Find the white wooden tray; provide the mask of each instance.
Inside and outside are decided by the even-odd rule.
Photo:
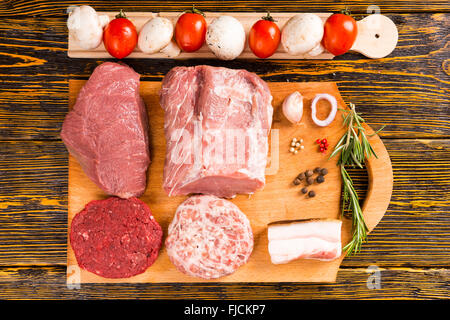
[[[358,34],[354,44],[351,50],[358,52],[370,58],[381,58],[390,54],[395,48],[398,38],[398,34],[396,26],[388,17],[378,14],[373,14],[357,22]],[[249,12],[205,12],[206,20],[208,24],[215,18],[221,15],[230,15],[236,18],[242,23],[247,35],[252,25],[262,17],[266,15],[265,11],[253,13]],[[103,44],[95,49],[90,50],[86,50],[78,46],[70,34],[68,40],[68,56],[72,58],[113,58],[106,50]],[[127,17],[135,24],[138,32],[147,21],[151,18],[157,16],[168,18],[175,24],[181,12],[162,12],[158,13],[146,12],[126,12]],[[301,55],[290,55],[283,51],[281,44],[278,49],[269,59],[331,59],[335,56],[328,52],[325,52],[317,56]],[[183,52],[174,59],[205,58],[216,58],[214,54],[210,51],[205,43],[198,51],[190,53]],[[135,50],[126,58],[148,58],[169,59],[167,56],[161,53],[148,54],[141,52],[136,46]],[[271,15],[276,21],[281,30],[286,22],[293,16],[299,13],[292,12],[288,13],[271,13]],[[252,53],[247,42],[244,50],[237,59],[259,59]],[[333,13],[315,13],[325,21]],[[106,14],[113,20],[117,12],[98,12],[99,15]]]

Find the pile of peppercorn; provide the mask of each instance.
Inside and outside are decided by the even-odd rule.
[[[303,182],[307,185],[305,186],[310,186],[314,184],[314,182],[319,183],[319,184],[325,182],[325,177],[324,177],[328,172],[329,171],[325,168],[316,167],[314,170],[307,170],[304,172],[302,172],[294,179],[293,184],[295,185],[299,185]],[[303,187],[301,190],[302,194],[307,194],[308,197],[313,197],[316,195],[315,191],[311,190],[308,193],[308,187]],[[316,176],[314,179],[314,174],[316,174]]]

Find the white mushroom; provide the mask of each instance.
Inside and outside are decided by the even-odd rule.
[[[320,17],[315,14],[309,13],[302,13],[296,15],[289,19],[282,30],[281,41],[283,47],[286,52],[292,55],[306,54],[320,44],[324,32],[323,23]]]
[[[175,43],[171,41],[173,36],[174,29],[172,23],[169,19],[160,17],[155,17],[146,22],[142,28],[139,33],[138,42],[138,46],[141,51],[145,53],[152,54],[160,51],[166,54],[170,57],[176,56],[180,53],[180,49],[178,47]]]
[[[243,51],[245,44],[245,31],[241,23],[236,18],[229,16],[220,16],[212,21],[207,30],[206,39],[207,44],[211,51],[219,58],[225,60],[232,60],[239,56]]]
[[[171,40],[167,46],[160,50],[160,52],[166,55],[170,58],[171,58],[175,57],[179,55],[181,51],[175,41]]]
[[[68,29],[73,38],[80,47],[87,50],[93,49],[97,47],[101,44],[103,35],[103,28],[109,23],[109,17],[106,15],[97,15],[96,11],[90,6],[83,5],[83,6],[71,8],[67,22]]]
[[[319,55],[325,51],[325,49],[321,43],[320,43],[310,51],[309,50],[308,55],[312,56],[315,57],[313,56],[317,56]]]

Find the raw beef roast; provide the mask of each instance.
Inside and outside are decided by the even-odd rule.
[[[111,197],[107,199],[89,202],[83,210],[75,216],[71,224],[70,241],[79,266],[95,274],[108,278],[124,278],[133,276],[144,272],[157,258],[162,241],[162,229],[145,203],[136,198],[122,199],[115,197]]]
[[[249,221],[236,205],[227,200],[208,195],[191,196],[178,207],[173,220],[169,226],[168,233],[165,243],[168,255],[173,264],[182,272],[192,276],[207,279],[218,278],[233,273],[239,267],[247,262],[253,249],[253,235]]]
[[[265,183],[265,171],[268,149],[268,136],[271,127],[273,111],[271,104],[272,96],[266,83],[255,74],[247,71],[207,66],[197,66],[195,67],[175,67],[165,76],[160,93],[160,103],[165,111],[165,121],[166,153],[163,188],[170,196],[197,193],[211,194],[221,197],[232,197],[239,193],[249,194],[263,187]]]
[[[62,126],[61,137],[69,151],[78,161],[86,174],[91,179],[107,194],[126,198],[143,195],[146,185],[146,172],[150,163],[147,114],[144,102],[139,93],[139,74],[126,65],[106,62],[96,68],[88,81],[79,92],[76,103],[67,116]]]

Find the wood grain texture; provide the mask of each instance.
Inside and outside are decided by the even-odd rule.
[[[341,269],[338,274],[338,282],[331,284],[321,284],[269,283],[256,285],[247,283],[223,284],[94,284],[81,284],[79,289],[68,289],[65,282],[65,267],[50,266],[48,267],[0,267],[0,298],[37,299],[35,298],[60,299],[197,299],[302,299],[437,299],[448,299],[450,284],[450,273],[448,269],[437,268],[425,269],[397,268],[380,268],[381,289],[367,289],[368,278],[371,274],[366,267],[354,269]]]
[[[346,54],[329,62],[307,61],[292,63],[280,61],[235,61],[225,63],[217,60],[187,61],[182,62],[158,61],[151,63],[130,59],[125,61],[142,74],[144,80],[159,80],[176,64],[190,65],[201,63],[248,69],[271,81],[333,81],[337,83],[346,102],[354,101],[372,127],[388,124],[382,135],[392,160],[394,172],[394,192],[387,214],[371,234],[361,253],[345,260],[335,285],[294,284],[251,286],[246,284],[212,285],[90,285],[76,291],[65,288],[67,193],[67,153],[59,138],[60,125],[67,111],[68,78],[86,79],[101,60],[68,59],[67,52],[66,7],[75,2],[61,1],[8,0],[0,2],[0,129],[0,266],[0,298],[43,297],[77,299],[114,297],[163,298],[293,298],[394,298],[428,299],[449,297],[449,225],[450,199],[448,194],[450,165],[449,90],[450,80],[448,34],[450,25],[448,0],[418,2],[409,0],[377,1],[382,13],[393,19],[399,29],[399,43],[390,57],[380,60],[363,59],[360,54]],[[360,20],[367,11],[368,2],[356,0],[343,3],[332,0],[314,1],[273,1],[269,9],[274,12],[312,11],[317,12],[339,11],[347,4]],[[76,4],[91,4],[98,10],[155,11],[180,11],[193,4],[188,1],[93,1],[76,1]],[[205,10],[232,11],[261,11],[267,3],[251,1],[195,1],[198,7]],[[366,290],[366,269],[368,265],[379,265],[382,269],[382,290]],[[364,190],[368,178],[355,169],[357,190]]]
[[[93,6],[97,11],[118,11],[123,8],[126,11],[182,11],[192,6],[192,1],[187,0],[177,1],[138,1],[134,0],[116,1],[75,1],[66,0],[62,1],[36,0],[10,0],[1,2],[0,9],[0,16],[22,16],[27,15],[44,16],[63,16],[68,6],[76,4],[80,5],[84,4]],[[292,1],[277,1],[269,4],[259,1],[252,0],[246,1],[232,0],[234,1],[196,1],[195,3],[197,8],[207,11],[260,11],[261,7],[269,9],[271,12],[294,11],[305,11],[309,10],[313,12],[328,11],[336,12],[341,10],[348,6],[351,11],[355,13],[365,13],[369,10],[373,10],[367,1],[353,0],[342,3],[331,0],[315,1],[308,0]],[[447,0],[414,1],[408,0],[395,0],[393,1],[377,1],[376,5],[383,12],[448,12],[449,9]]]
[[[235,68],[243,68],[257,73],[264,79],[270,81],[335,81],[345,101],[354,102],[374,129],[384,124],[388,125],[380,135],[384,138],[437,138],[450,137],[450,127],[448,117],[450,111],[448,99],[450,83],[448,33],[450,22],[450,14],[395,14],[390,16],[399,27],[399,41],[396,49],[387,59],[364,59],[360,54],[347,54],[330,61],[305,60],[293,62],[278,60],[240,60],[227,62],[214,59],[181,61],[138,59],[125,59],[126,63],[142,75],[142,80],[160,80],[173,66],[203,64]],[[59,139],[60,126],[67,110],[68,78],[86,79],[101,60],[81,59],[71,59],[67,57],[67,32],[64,18],[27,18],[0,19],[0,82],[0,139]]]
[[[372,263],[381,267],[394,266],[449,267],[450,255],[450,227],[448,223],[450,208],[450,200],[448,192],[450,185],[450,139],[431,140],[385,139],[384,143],[391,157],[394,175],[394,187],[390,205],[383,219],[371,233],[368,243],[364,244],[361,252],[357,255],[344,260],[343,267],[366,267]],[[0,265],[66,265],[67,224],[67,152],[61,141],[1,141],[0,146]],[[351,174],[361,195],[367,187],[367,177],[362,170],[353,170]]]

